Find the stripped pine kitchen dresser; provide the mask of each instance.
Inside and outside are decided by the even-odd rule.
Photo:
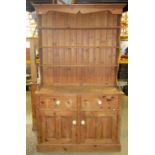
[[[36,90],[35,95],[36,99],[34,109],[35,107],[36,125],[38,141],[37,147],[38,151],[118,151],[121,149],[120,140],[120,129],[121,111],[120,98],[122,93],[117,86],[118,58],[119,54],[120,20],[124,4],[75,4],[69,5],[47,4],[34,4],[35,9],[38,17],[38,28],[39,40],[38,47],[40,59],[40,69],[41,81],[38,89]]]

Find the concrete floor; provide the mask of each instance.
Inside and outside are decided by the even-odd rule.
[[[128,155],[128,97],[124,96],[122,96],[122,114],[121,131],[121,140],[122,148],[121,152],[94,152],[88,153],[84,152],[78,153],[74,152],[70,153],[66,152],[56,152],[40,153],[36,151],[36,146],[37,142],[36,137],[36,133],[32,131],[32,122],[31,103],[30,92],[27,92],[26,95],[27,99],[26,104],[26,111],[27,109],[26,116],[26,155],[89,155],[87,154],[92,155]]]

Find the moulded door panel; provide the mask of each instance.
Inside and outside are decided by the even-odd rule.
[[[81,132],[80,130],[81,136],[81,143],[94,144],[107,143],[105,144],[111,143],[115,143],[117,140],[117,130],[118,132],[117,125],[117,114],[113,112],[106,113],[100,112],[81,112]]]
[[[76,111],[72,112],[55,112],[47,110],[42,110],[41,113],[42,122],[41,127],[41,136],[42,142],[44,142],[56,144],[64,144],[75,143],[76,141],[76,121]]]

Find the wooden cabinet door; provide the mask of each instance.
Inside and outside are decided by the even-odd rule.
[[[100,144],[107,143],[105,144],[111,143],[115,143],[117,140],[117,114],[114,112],[104,112],[88,111],[84,111],[82,112],[81,113],[81,126],[80,130],[81,138],[81,143],[94,144]]]
[[[77,133],[76,126],[76,111],[69,112],[69,111],[64,112],[62,111],[55,111],[57,112],[46,110],[42,110],[41,112],[40,110],[41,116],[41,122],[40,126],[41,130],[41,142],[44,143],[44,142],[56,144],[67,144],[72,143],[72,144],[76,142],[76,131]]]

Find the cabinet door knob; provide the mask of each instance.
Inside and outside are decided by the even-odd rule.
[[[99,100],[96,102],[100,105],[103,103],[101,102],[103,101]]]
[[[85,121],[83,120],[81,120],[81,125],[85,125]]]
[[[60,105],[60,101],[58,99],[56,102],[56,105]]]
[[[74,125],[76,125],[76,120],[73,120],[72,123]]]

